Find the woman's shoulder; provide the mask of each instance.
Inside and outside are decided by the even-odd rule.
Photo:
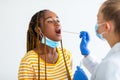
[[[105,59],[102,61],[100,66],[106,69],[107,70],[113,70],[114,68],[114,71],[118,69],[119,68],[120,68],[120,62],[119,64],[120,58],[119,56],[119,58],[115,57],[112,57]],[[119,69],[119,70],[120,70],[120,69]]]
[[[33,50],[31,50],[27,52],[22,59],[23,60],[29,60],[33,58],[37,58],[38,57],[36,52]]]
[[[72,54],[71,53],[68,49],[64,48],[63,49],[59,47],[57,49],[58,53],[62,54],[62,49],[64,53],[64,54],[69,57],[71,57]]]

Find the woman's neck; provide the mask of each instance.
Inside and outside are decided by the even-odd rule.
[[[111,47],[112,48],[116,43],[120,42],[120,38],[116,36],[112,37],[111,35],[111,37],[108,41],[108,42]]]
[[[37,55],[41,55],[40,56],[45,62],[45,55],[46,57],[46,62],[49,63],[53,64],[57,62],[58,58],[58,54],[56,48],[52,48],[48,46],[47,45],[45,50],[45,45],[41,44],[43,45],[40,45],[40,47],[35,49],[35,51],[39,54]]]
[[[56,48],[53,48],[46,45],[46,49],[45,49],[45,45],[43,45],[43,50],[45,51],[46,50],[47,55],[48,54],[52,54],[56,53]]]
[[[41,44],[40,47],[35,49],[36,52],[40,54],[44,55],[45,51],[47,54],[53,54],[57,52],[56,48],[52,48],[46,45],[46,49],[45,50],[45,45],[43,44]]]

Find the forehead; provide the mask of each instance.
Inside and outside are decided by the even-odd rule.
[[[102,12],[101,12],[104,6],[103,4],[99,9],[97,16],[98,20],[101,19],[99,20],[103,19],[103,16]]]
[[[45,18],[58,18],[57,14],[51,11],[47,11],[46,13],[45,11]]]

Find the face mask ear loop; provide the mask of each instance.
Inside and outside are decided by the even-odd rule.
[[[43,35],[44,39],[44,45],[45,43],[44,47],[45,59],[45,80],[47,80],[47,76],[46,65],[46,56],[47,52],[46,47],[46,37],[45,24],[45,13],[43,16],[43,29],[44,29],[43,33],[44,37]]]
[[[102,32],[101,35],[102,35],[106,32]]]
[[[103,34],[106,32],[102,32],[101,34],[103,37]],[[101,40],[105,40],[104,36],[103,39]]]
[[[65,54],[64,54],[62,41],[61,39],[61,46],[63,57],[65,65],[65,66],[67,73],[68,80],[72,80],[70,76],[70,75],[67,65],[65,58]]]

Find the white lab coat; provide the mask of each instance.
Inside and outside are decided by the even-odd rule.
[[[104,59],[102,60],[100,64],[94,61],[91,56],[87,56],[87,57],[83,59],[83,65],[91,72],[89,73],[93,73],[92,74],[91,80],[120,80],[120,42],[116,44],[115,44]]]

